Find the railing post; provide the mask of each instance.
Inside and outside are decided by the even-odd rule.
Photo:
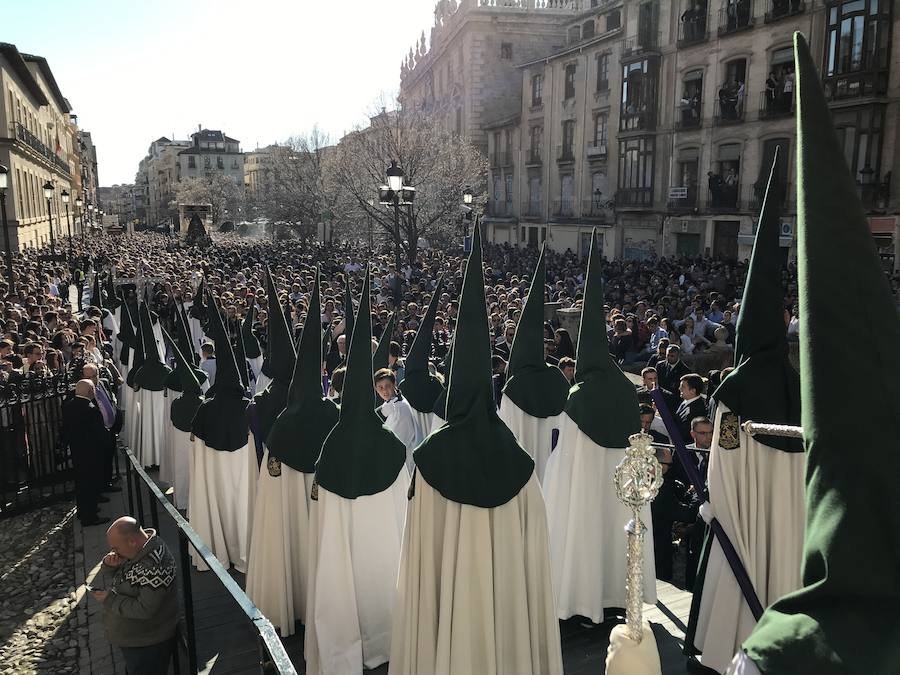
[[[143,496],[141,488],[141,479],[139,474],[135,471],[134,473],[135,483],[135,492],[138,522],[143,523],[144,521],[144,515]]]
[[[125,461],[126,471],[127,497],[128,501],[128,511],[129,515],[134,516],[135,514],[133,494],[132,471],[131,469],[132,465],[130,457],[126,455],[126,463]]]
[[[196,635],[195,630],[191,575],[191,563],[188,545],[188,540],[183,530],[179,526],[178,530],[179,544],[179,552],[181,561],[182,577],[182,587],[184,598],[185,624],[187,633],[186,637],[189,671],[191,675],[198,673],[198,664],[196,646]]]
[[[154,529],[159,533],[159,521],[157,505],[156,499],[151,494],[149,501],[150,508],[151,514],[151,520],[153,524]]]

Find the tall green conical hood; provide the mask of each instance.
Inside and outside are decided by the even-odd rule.
[[[784,295],[781,283],[780,219],[778,205],[781,197],[777,181],[779,160],[776,154],[770,173],[754,245],[736,330],[735,349],[735,370],[726,378],[715,392],[715,399],[724,403],[742,419],[792,425],[800,425],[800,377],[789,361],[787,340],[783,314]],[[760,435],[756,440],[770,447],[792,452],[803,452],[801,439]]]
[[[166,388],[165,381],[172,370],[160,360],[157,343],[153,331],[149,307],[146,303],[140,303],[139,312],[143,352],[143,364],[136,374],[134,381],[139,388],[151,391],[162,391]]]
[[[134,333],[132,340],[132,357],[130,369],[126,379],[126,384],[136,390],[138,386],[135,380],[139,370],[144,364],[145,357],[144,350],[142,323],[139,318],[140,310],[138,309],[137,316],[132,315],[129,308],[129,316],[133,319],[134,323],[133,327]]]
[[[242,331],[239,330],[236,335],[233,346],[237,367],[241,382],[245,389],[249,392],[250,388],[249,366],[247,360]]]
[[[115,310],[119,306],[120,301],[114,285],[115,267],[111,267],[106,276],[106,290],[105,307],[111,311]]]
[[[207,309],[204,303],[204,296],[206,292],[206,287],[205,278],[201,278],[200,284],[198,286],[197,291],[193,294],[192,305],[190,311],[190,316],[198,320],[202,323],[206,321],[207,317]]]
[[[628,437],[640,430],[637,395],[635,387],[612,359],[609,349],[604,308],[604,292],[600,266],[601,253],[597,241],[597,231],[594,227],[588,264],[577,349],[575,385],[571,388],[565,411],[585,434],[596,444],[605,448],[628,448]]]
[[[383,368],[387,368],[389,363],[389,350],[395,322],[396,314],[392,312],[385,327],[373,357],[373,372]]]
[[[399,385],[400,391],[411,407],[420,412],[432,412],[435,404],[444,388],[442,383],[429,372],[429,360],[432,354],[432,347],[434,323],[445,278],[441,275],[438,281],[430,302],[405,360],[405,372],[404,379]]]
[[[900,395],[896,382],[900,369],[900,319],[841,145],[834,133],[826,101],[805,38],[795,32],[795,70],[797,74],[798,200],[798,244],[802,420],[807,457],[806,486],[807,516],[801,589],[780,598],[767,609],[743,647],[764,675],[795,672],[821,675],[897,673],[900,662],[900,632],[895,612],[900,599],[900,520],[896,484],[900,463],[895,440],[900,437]]]
[[[354,324],[354,328],[348,348],[347,367],[343,389],[339,420],[326,439],[316,465],[316,481],[322,487],[342,497],[350,499],[379,493],[391,486],[405,467],[406,449],[402,442],[390,431],[384,427],[372,404],[373,400],[372,355],[371,344],[372,334],[370,309],[366,300],[369,296],[369,270],[367,266],[363,286],[362,299]]]
[[[249,401],[240,379],[232,348],[226,332],[220,311],[212,297],[207,295],[207,308],[209,333],[213,339],[216,355],[216,375],[214,385],[208,393],[209,397],[204,400],[197,412],[192,427],[193,434],[204,442],[206,446],[221,451],[235,451],[247,445],[249,440],[249,431],[246,411]]]
[[[163,329],[164,338],[168,341],[175,359],[176,366],[172,374],[179,380],[179,387],[178,391],[182,392],[181,396],[174,398],[170,405],[170,420],[175,428],[181,431],[191,433],[193,420],[203,400],[200,383],[196,377],[194,367],[185,357],[172,337]]]
[[[507,367],[507,380],[503,393],[526,414],[533,417],[545,418],[557,415],[564,409],[569,393],[569,383],[559,368],[546,363],[544,351],[544,292],[546,276],[544,259],[545,247],[542,247],[526,301],[518,324]]]
[[[273,379],[265,389],[254,397],[259,421],[261,439],[265,441],[271,432],[272,427],[277,417],[287,407],[288,393],[295,366],[296,356],[291,333],[283,310],[279,301],[277,291],[271,273],[267,268],[266,275],[268,306],[269,310],[268,325],[269,373]]]
[[[101,288],[99,271],[96,271],[94,275],[91,299],[90,302],[90,306],[96,307],[102,309],[104,306]]]
[[[491,358],[491,344],[486,311],[480,228],[476,222],[471,250],[465,272],[447,391],[446,424],[431,434],[414,452],[414,460],[424,480],[450,501],[486,508],[492,508],[504,504],[517,495],[533,474],[534,461],[518,443],[510,430],[497,414],[493,393]]]
[[[345,334],[347,346],[349,347],[354,325],[354,314],[352,298],[350,287],[350,279],[349,274],[346,277],[344,306],[345,320]]]
[[[250,301],[242,323],[241,330],[246,358],[251,359],[257,359],[261,354],[259,342],[252,330],[256,315],[255,298]]]
[[[292,380],[289,388],[287,406],[276,419],[266,440],[270,455],[298,471],[305,473],[312,473],[326,437],[338,420],[338,409],[334,402],[324,397],[322,383],[321,318],[321,303],[319,293],[319,274],[317,270],[306,318],[302,332]]]
[[[194,350],[186,313],[183,304],[178,304],[173,319],[175,330],[175,340],[183,356],[189,360],[193,366],[197,364],[196,354]]]
[[[135,332],[130,310],[127,303],[123,301],[120,305],[122,309],[117,338],[121,341],[122,345],[119,356],[119,363],[125,365],[131,365],[135,340]],[[131,376],[131,370],[127,375]]]

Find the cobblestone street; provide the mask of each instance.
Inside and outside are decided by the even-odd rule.
[[[0,674],[7,675],[53,672],[59,674],[78,672],[78,623],[75,611],[78,599],[74,573],[74,556],[73,531],[74,509],[70,502],[62,502],[29,513],[0,520]]]

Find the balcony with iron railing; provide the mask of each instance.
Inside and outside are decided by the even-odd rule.
[[[496,200],[492,199],[488,201],[486,209],[486,215],[493,217],[509,217],[515,215],[512,202],[500,199]]]
[[[702,127],[702,105],[701,101],[693,102],[682,101],[676,108],[675,113],[675,128],[679,130],[685,130],[698,129]]]
[[[773,184],[773,197],[783,213],[795,211],[795,194],[791,191],[789,182],[777,182]],[[762,207],[762,203],[765,197],[766,185],[766,181],[757,181],[750,186],[748,198],[748,209],[751,213],[758,214]]]
[[[524,200],[521,204],[520,215],[523,219],[539,219],[543,217],[543,202],[539,200],[529,200]]]
[[[656,119],[655,100],[649,99],[633,103],[631,102],[626,102],[622,105],[620,113],[620,131],[651,131],[656,129]]]
[[[582,201],[581,219],[587,221],[597,224],[612,224],[614,220],[613,204],[611,200],[607,200],[602,197],[591,199],[586,199]]]
[[[558,220],[572,219],[576,217],[575,210],[575,201],[574,197],[565,197],[553,200],[552,207],[552,213],[554,218]]]
[[[659,50],[662,43],[662,35],[661,31],[644,30],[636,34],[626,38],[623,44],[622,57],[626,58],[649,52],[655,52]]]
[[[652,206],[653,200],[653,189],[650,187],[641,187],[637,188],[621,188],[616,192],[615,203],[617,208],[648,208]]]
[[[19,122],[15,122],[15,138],[23,143],[40,155],[58,170],[66,175],[70,175],[70,169],[68,163],[62,159],[41,142],[38,138]]]
[[[526,166],[529,165],[542,165],[542,152],[540,147],[536,147],[534,148],[530,148],[527,153],[525,162]]]
[[[736,182],[733,186],[723,182],[720,186],[714,189],[708,189],[707,194],[707,210],[713,212],[735,212],[740,210],[742,203],[740,197],[740,185]]]
[[[766,5],[766,10],[764,16],[764,23],[770,23],[783,18],[800,14],[805,11],[805,2],[802,0],[767,0]]]
[[[728,96],[720,99],[715,102],[714,113],[714,126],[724,126],[742,123],[745,117],[745,102],[744,97],[738,96]]]
[[[823,76],[823,84],[826,99],[835,100],[876,96],[885,96],[888,91],[888,85],[889,53],[887,48],[873,50],[863,55],[862,61],[859,68],[852,71]]]
[[[747,29],[752,28],[754,24],[753,9],[753,4],[752,0],[728,0],[725,7],[719,10],[718,36],[723,36]]]
[[[569,163],[574,162],[574,145],[570,143],[568,144],[564,144],[557,146],[557,163]]]
[[[772,119],[787,118],[793,116],[794,110],[795,97],[790,94],[779,94],[776,92],[761,92],[759,96],[759,119]]]
[[[496,168],[510,166],[511,164],[511,153],[507,151],[495,151],[490,154],[491,167]]]
[[[588,161],[605,161],[608,156],[608,145],[604,142],[597,142],[596,140],[588,143],[585,149],[585,155]]]
[[[702,43],[708,39],[707,22],[707,13],[704,11],[696,11],[689,7],[681,16],[681,18],[678,30],[677,45],[680,48]]]
[[[684,186],[680,188],[671,188],[667,204],[668,209],[674,211],[692,211],[698,207],[698,190],[696,185],[692,186]],[[674,196],[677,194],[682,194],[685,196]]]

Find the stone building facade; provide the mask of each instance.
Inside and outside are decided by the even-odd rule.
[[[202,177],[217,174],[228,176],[240,186],[244,186],[244,156],[240,149],[239,141],[229,137],[220,130],[201,129],[191,135],[190,146],[178,152],[178,180],[195,177]]]

